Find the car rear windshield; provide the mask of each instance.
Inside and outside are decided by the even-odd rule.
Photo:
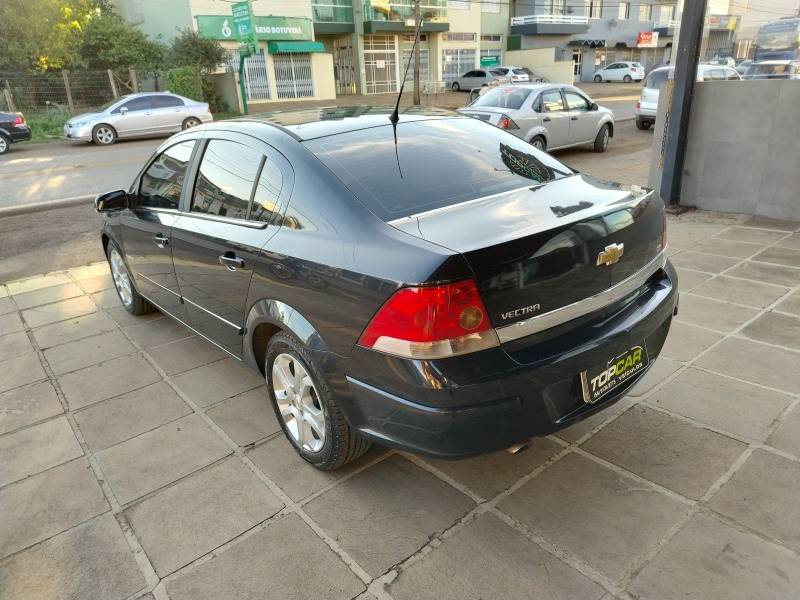
[[[791,72],[791,66],[788,64],[755,64],[750,66],[748,74],[753,75],[753,74],[762,75],[777,75],[789,73]]]
[[[528,186],[532,186],[574,174],[570,168],[518,138],[485,122],[469,118],[443,118],[397,124],[396,145],[392,125],[354,131],[305,141],[306,145],[356,196],[365,206],[383,220],[388,221]]]
[[[670,69],[659,69],[651,72],[648,76],[646,80],[645,87],[653,89],[657,89],[661,83],[667,80],[670,73]]]
[[[631,63],[633,67],[637,68],[641,68],[642,67],[641,63],[635,62],[633,63]]]
[[[522,75],[527,74],[527,71],[526,70],[521,68],[516,68],[518,69],[513,69],[513,73],[518,75]]]
[[[470,108],[477,107],[495,107],[519,110],[526,99],[531,93],[531,89],[512,86],[502,86],[493,89],[478,98],[475,102],[470,105]]]

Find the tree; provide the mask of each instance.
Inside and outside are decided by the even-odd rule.
[[[180,67],[189,66],[198,68],[202,74],[208,74],[213,72],[226,61],[226,51],[217,40],[201,37],[198,32],[190,29],[180,29],[178,35],[173,39],[169,54],[169,61],[171,65]]]
[[[108,6],[105,0],[0,0],[0,69],[11,70],[41,71],[73,67],[80,62],[79,48],[84,29],[90,20]]]
[[[101,69],[134,68],[144,72],[154,72],[162,66],[166,48],[162,43],[151,40],[141,31],[131,26],[115,13],[108,11],[93,16],[86,25],[80,50],[80,55],[88,68]]]

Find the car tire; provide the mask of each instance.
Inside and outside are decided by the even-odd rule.
[[[181,129],[184,130],[203,124],[198,118],[194,117],[188,117],[182,122]]]
[[[92,129],[92,139],[96,145],[110,145],[114,144],[117,138],[117,133],[114,128],[106,124],[99,124]]]
[[[631,83],[632,81],[632,77],[629,75],[625,75],[623,79],[623,82],[627,83]]]
[[[460,90],[460,86],[458,82],[454,81],[451,86],[452,91],[457,92],[461,91]]]
[[[636,125],[637,129],[642,130],[648,130],[651,126],[651,122],[637,119],[636,121]]]
[[[595,139],[594,144],[594,151],[600,153],[605,152],[608,147],[610,135],[610,127],[606,122],[600,129]]]
[[[138,316],[153,312],[155,309],[154,305],[138,293],[126,265],[121,251],[114,241],[110,239],[106,249],[106,253],[115,289],[122,305],[128,313]]]
[[[603,81],[603,79],[601,75],[595,75],[594,78],[594,82],[597,83],[602,83]]]
[[[546,152],[547,143],[544,137],[540,135],[536,135],[531,139],[530,144],[541,151]]]
[[[0,132],[0,155],[6,154],[10,150],[11,142],[9,138],[4,134]]]
[[[287,333],[281,332],[274,335],[268,343],[265,360],[265,369],[268,392],[276,417],[288,440],[301,457],[315,467],[322,470],[334,470],[362,456],[372,444],[351,429],[339,407],[330,385],[312,355],[302,343]],[[316,432],[310,424],[308,430],[298,426],[307,423],[309,419],[316,424]],[[298,376],[303,387],[298,400],[296,385]],[[301,424],[295,416],[299,411],[302,418]]]

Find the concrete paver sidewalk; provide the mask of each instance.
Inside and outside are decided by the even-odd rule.
[[[800,583],[800,264],[800,224],[692,212],[669,221],[669,251],[680,275],[681,310],[657,364],[627,397],[614,406],[515,455],[503,452],[459,462],[436,461],[378,448],[339,472],[322,473],[301,462],[284,439],[267,400],[262,378],[159,313],[136,319],[121,310],[104,263],[0,284],[0,597],[4,600],[247,599],[602,598],[703,599],[796,598]]]

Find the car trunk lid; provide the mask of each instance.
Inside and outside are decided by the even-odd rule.
[[[410,234],[462,253],[473,271],[492,323],[497,328],[556,310],[594,296],[629,278],[651,263],[662,250],[663,222],[663,205],[656,193],[637,186],[628,186],[597,180],[582,173],[540,185],[526,187],[394,221],[392,225]]]

